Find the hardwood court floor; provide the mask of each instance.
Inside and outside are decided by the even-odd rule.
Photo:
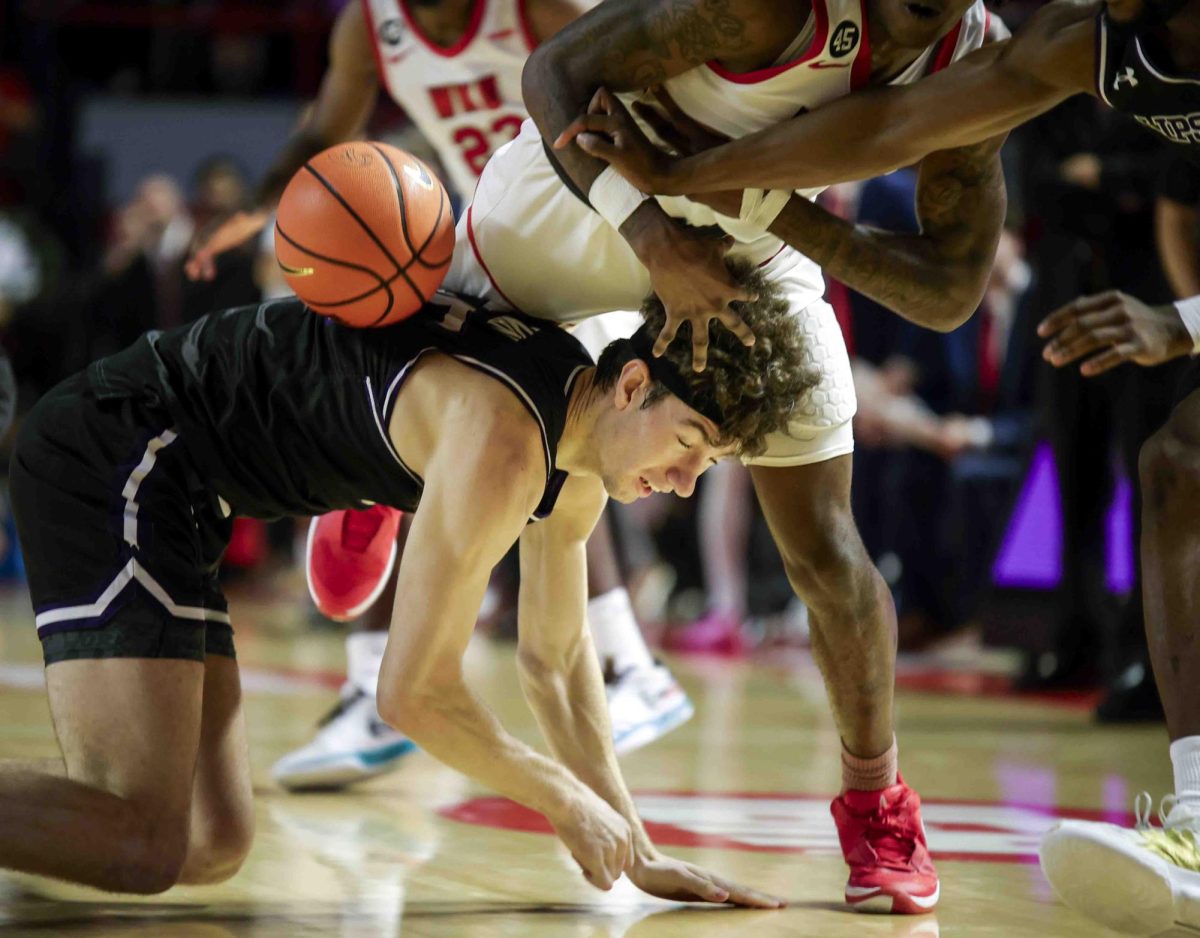
[[[1139,790],[1162,794],[1171,784],[1163,729],[1100,730],[1089,725],[1086,710],[1038,702],[908,691],[900,693],[901,765],[926,802],[926,821],[942,878],[942,903],[935,918],[866,917],[844,912],[840,899],[845,875],[827,805],[838,784],[838,743],[814,668],[802,655],[768,665],[677,663],[697,707],[695,719],[659,743],[622,760],[653,833],[670,851],[791,899],[789,910],[753,912],[674,905],[648,898],[624,882],[607,895],[589,888],[557,841],[535,830],[539,819],[491,797],[419,752],[399,772],[345,794],[288,795],[272,785],[268,768],[277,757],[304,740],[329,704],[342,657],[341,635],[306,630],[303,587],[294,596],[267,592],[233,602],[258,805],[258,838],[243,871],[221,887],[179,888],[148,900],[115,896],[0,872],[0,929],[6,935],[152,938],[466,936],[597,938],[739,935],[827,938],[1014,938],[1018,936],[1100,938],[1111,935],[1058,904],[1031,857],[1055,810],[1080,808],[1124,819]],[[26,597],[0,594],[0,757],[44,757],[55,753],[40,681],[40,660]],[[534,741],[536,729],[518,694],[511,647],[473,644],[468,667],[477,687],[514,733]]]

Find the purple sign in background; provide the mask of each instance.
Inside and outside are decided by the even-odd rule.
[[[1049,443],[1040,443],[1036,450],[993,566],[992,575],[996,586],[1029,589],[1053,589],[1061,579],[1062,519],[1054,458]],[[1131,502],[1132,491],[1128,478],[1120,475],[1106,519],[1106,580],[1109,591],[1124,594],[1133,588],[1134,578]]]

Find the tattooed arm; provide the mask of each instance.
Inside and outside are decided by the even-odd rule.
[[[978,306],[987,283],[1005,215],[1006,193],[999,158],[1003,136],[971,147],[932,153],[921,164],[916,197],[919,233],[899,233],[853,224],[804,199],[793,197],[772,226],[770,231],[811,258],[831,275],[916,324],[941,331],[950,331],[965,322]]]
[[[605,0],[538,48],[529,59],[523,72],[523,94],[528,111],[546,140],[554,140],[602,85],[616,92],[646,88],[712,59],[765,61],[778,52],[782,15],[775,0]],[[709,320],[715,317],[749,343],[753,335],[727,304],[750,297],[731,278],[722,259],[728,245],[673,223],[653,199],[645,199],[617,228],[650,274],[652,286],[667,308],[667,321],[654,350],[660,355],[684,321],[691,323],[694,368],[704,368]],[[553,156],[582,193],[587,193],[606,165],[573,144],[555,152]],[[628,196],[636,202],[639,193],[629,191]]]

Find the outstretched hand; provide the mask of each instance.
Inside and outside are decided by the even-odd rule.
[[[199,237],[191,255],[185,265],[186,275],[193,280],[211,280],[215,275],[217,256],[241,244],[261,231],[270,217],[270,212],[260,210],[248,212],[238,212],[223,222],[210,232]]]
[[[726,880],[698,866],[660,855],[649,858],[637,858],[628,874],[633,883],[648,894],[672,901],[723,903],[762,909],[779,909],[787,905],[785,900]]]
[[[1192,352],[1193,341],[1176,308],[1172,305],[1150,307],[1134,297],[1116,291],[1080,298],[1058,309],[1040,323],[1037,330],[1040,337],[1048,340],[1042,356],[1057,368],[1086,357],[1080,368],[1082,374],[1089,377],[1099,375],[1127,361],[1147,366],[1156,365]]]

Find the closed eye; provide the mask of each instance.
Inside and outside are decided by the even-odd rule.
[[[677,440],[684,450],[689,450],[693,447],[685,441],[682,437],[677,436]]]

